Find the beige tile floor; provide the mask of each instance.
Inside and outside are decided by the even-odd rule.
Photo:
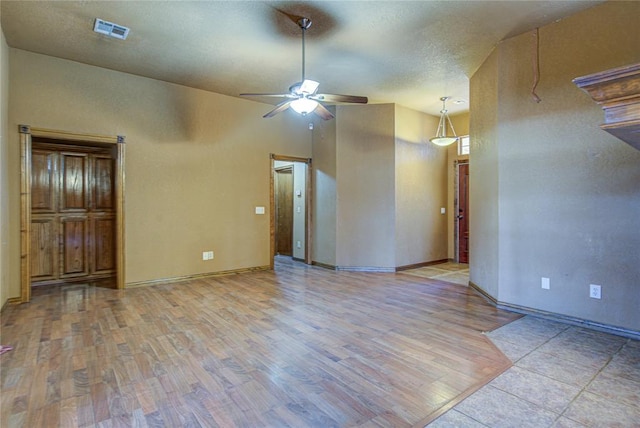
[[[403,272],[411,275],[441,280],[463,285],[468,285],[469,277],[469,266],[466,264],[461,264],[450,262],[404,271]]]
[[[640,341],[531,316],[526,316],[496,330],[485,334],[513,363],[512,367],[427,426],[431,428],[454,427],[561,427],[640,427]],[[460,274],[468,274],[468,268],[454,269],[450,266],[438,265],[420,269],[449,270],[456,283],[463,283]],[[447,280],[447,274],[433,270],[434,278]]]
[[[640,341],[633,340],[588,329],[546,320],[531,316],[526,316],[486,335],[515,363],[512,367],[429,425],[434,428],[447,427],[640,427]]]

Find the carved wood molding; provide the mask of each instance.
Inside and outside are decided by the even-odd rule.
[[[602,129],[640,150],[640,63],[613,69],[573,79],[573,82],[580,88],[589,94],[593,100],[601,106],[605,113],[605,123],[601,125]]]

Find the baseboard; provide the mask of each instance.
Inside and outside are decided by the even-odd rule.
[[[395,268],[391,267],[377,267],[355,266],[337,266],[336,269],[337,271],[360,272],[388,273],[395,273]]]
[[[398,272],[406,270],[414,269],[435,265],[436,265],[445,263],[453,261],[450,259],[442,259],[438,260],[408,265],[400,266],[395,268],[395,271]]]
[[[492,296],[476,284],[471,281],[469,281],[469,287],[473,288],[474,290],[480,294],[490,303],[495,306],[498,306],[498,301]]]
[[[606,333],[630,338],[636,340],[640,340],[640,331],[637,331],[607,324],[592,321],[579,318],[536,309],[503,302],[498,302],[496,308],[526,315],[530,315],[549,320],[582,327],[588,328]]]
[[[640,340],[640,331],[633,330],[592,321],[579,318],[541,310],[503,302],[499,301],[485,291],[473,282],[469,281],[469,286],[480,294],[491,304],[500,309],[525,315],[529,315],[557,322],[588,328],[606,333],[630,338],[636,340]]]
[[[19,297],[16,297],[12,298],[8,298],[4,303],[0,309],[0,312],[4,311],[7,306],[9,305],[18,304],[22,303],[22,299]]]
[[[198,274],[167,278],[125,283],[125,288],[132,288],[157,285],[169,283],[180,282],[211,277],[215,277],[252,272],[270,270],[270,266],[257,266],[259,267],[254,267],[230,270],[221,271]]]
[[[394,268],[380,267],[354,266],[336,266],[314,261],[312,261],[312,265],[332,270],[341,271],[364,272],[372,272],[389,273],[398,272],[411,269],[415,269],[423,267],[451,262],[451,259],[443,259],[432,261],[419,263],[410,265],[406,265]]]
[[[321,262],[313,261],[310,263],[314,266],[320,267],[326,269],[333,270],[337,270],[335,265],[326,264]]]

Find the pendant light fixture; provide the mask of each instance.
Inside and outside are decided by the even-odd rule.
[[[436,136],[430,139],[430,142],[440,146],[447,146],[457,141],[458,137],[456,136],[454,128],[452,123],[447,112],[446,105],[446,101],[451,97],[441,97],[440,100],[442,101],[443,105],[440,118],[439,123],[437,130]],[[453,134],[452,136],[447,135],[447,122]]]

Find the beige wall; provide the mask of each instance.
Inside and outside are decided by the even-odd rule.
[[[126,283],[132,283],[156,279],[269,265],[269,197],[270,153],[303,157],[311,157],[311,140],[306,119],[287,112],[268,120],[261,118],[270,106],[18,50],[11,49],[10,74],[9,152],[11,257],[9,263],[13,273],[19,268],[19,150],[17,124],[82,133],[126,136]],[[214,250],[214,261],[201,261],[201,252]],[[13,281],[9,293],[11,297],[19,295],[19,282]],[[266,215],[255,215],[255,205],[268,207]]]
[[[9,83],[9,50],[4,35],[0,27],[0,147],[0,307],[4,304],[11,295],[11,285],[13,281],[20,281],[14,276],[18,271],[11,272],[9,260],[9,185],[8,128],[8,108],[9,99],[8,95]]]
[[[305,234],[306,214],[306,164],[299,162],[294,162],[294,169],[293,222],[293,257],[301,260],[305,260],[305,252],[306,238]]]
[[[324,161],[335,162],[335,213],[336,219],[335,264],[339,269],[391,271],[398,267],[447,258],[446,217],[440,213],[440,208],[446,206],[447,194],[446,150],[424,142],[437,126],[437,118],[395,104],[377,104],[362,106],[338,106],[335,122],[335,135],[326,131],[326,125],[320,127],[320,133],[327,138],[317,139],[324,144],[324,152],[320,151],[314,140],[314,158],[315,166]],[[325,192],[320,183],[316,183],[318,193]]]
[[[452,260],[456,259],[454,238],[456,225],[455,218],[457,212],[455,212],[455,205],[456,191],[455,187],[456,169],[456,161],[470,158],[468,155],[458,156],[458,142],[449,146],[447,150],[447,187],[448,191],[447,200],[447,240],[448,250],[447,257]],[[460,136],[469,135],[469,113],[467,112],[450,117],[456,132],[456,135]]]
[[[395,109],[395,205],[396,209],[395,222],[395,266],[398,267],[439,260],[447,259],[447,213],[441,215],[441,208],[447,206],[447,149],[433,144],[428,141],[437,127],[439,118],[397,105]]]
[[[498,146],[497,132],[498,76],[499,51],[496,50],[488,57],[480,68],[472,77],[470,81],[470,149],[469,171],[470,175],[469,198],[470,211],[469,228],[470,237],[469,244],[470,280],[496,298],[498,297],[498,233],[499,229]]]
[[[336,224],[337,220],[336,201],[336,178],[337,174],[336,151],[336,120],[327,121],[315,119],[312,134],[313,145],[312,168],[313,173],[312,218],[312,261],[318,263],[329,266],[336,266],[336,250],[337,240]]]
[[[336,127],[337,179],[336,189],[337,199],[337,238],[336,259],[337,267],[349,269],[393,269],[395,265],[395,171],[394,104],[372,104],[361,106],[342,105],[337,107]]]
[[[640,324],[640,151],[600,130],[604,112],[571,82],[576,77],[640,61],[638,17],[640,13],[640,2],[608,2],[540,29],[540,57],[541,77],[538,93],[543,102],[536,104],[531,97],[531,34],[524,34],[501,43],[471,80],[471,213],[471,280],[502,302],[639,331]],[[589,299],[590,283],[602,285],[602,300]],[[550,278],[550,290],[540,289],[541,276]]]

